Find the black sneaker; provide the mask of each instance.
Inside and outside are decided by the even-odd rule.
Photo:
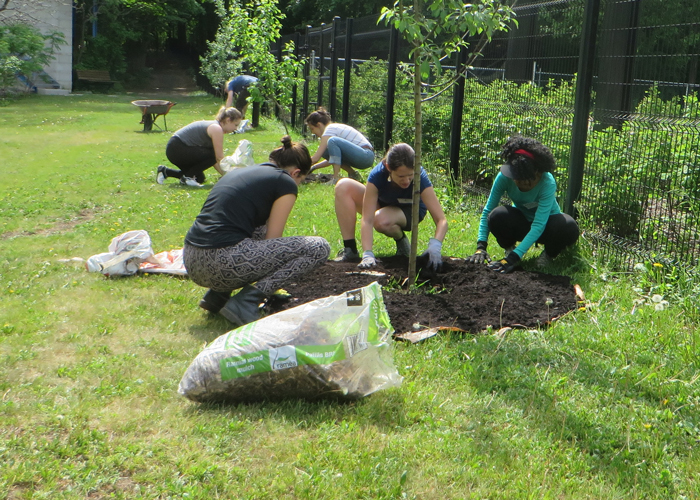
[[[165,178],[167,178],[166,169],[167,168],[163,165],[159,165],[157,168],[157,172],[156,181],[157,183],[162,185],[164,182]]]

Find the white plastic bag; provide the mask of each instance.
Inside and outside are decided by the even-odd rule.
[[[250,166],[255,165],[255,161],[253,157],[253,145],[249,140],[243,139],[239,143],[233,154],[224,158],[220,161],[220,165],[225,172],[235,168]]]
[[[107,252],[91,256],[85,263],[87,270],[91,272],[99,272],[107,276],[111,276],[132,275],[138,272],[140,264],[152,258],[154,253],[151,247],[151,242],[150,237],[145,230],[134,230],[122,234],[112,239]]]
[[[313,399],[326,397],[351,400],[361,398],[379,390],[400,385],[402,380],[393,363],[393,330],[383,301],[380,284],[374,282],[366,287],[318,300],[274,314],[229,332],[217,338],[193,360],[179,384],[179,393],[193,401],[229,401],[233,402],[293,398]]]

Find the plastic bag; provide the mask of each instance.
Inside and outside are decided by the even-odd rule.
[[[162,274],[168,274],[182,276],[187,276],[187,271],[184,265],[182,249],[175,249],[175,250],[160,252],[139,265],[139,273]]]
[[[122,234],[112,239],[108,247],[108,252],[91,256],[85,263],[87,270],[91,272],[99,272],[107,276],[111,276],[132,275],[138,272],[140,264],[153,258],[154,253],[151,247],[151,242],[150,237],[145,230],[134,230]]]
[[[217,338],[198,355],[189,366],[179,384],[179,394],[198,402],[225,401],[231,402],[299,398],[309,399],[330,398],[351,400],[363,397],[382,389],[399,386],[402,380],[393,363],[393,330],[383,301],[380,284],[374,282],[366,287],[318,300],[274,314],[229,332]]]
[[[225,172],[235,168],[250,166],[255,165],[255,161],[253,157],[253,145],[249,140],[243,139],[239,143],[233,154],[224,158],[220,161],[220,165]]]

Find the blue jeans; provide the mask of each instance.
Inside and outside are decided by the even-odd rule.
[[[342,165],[364,170],[374,166],[374,162],[375,158],[373,150],[364,148],[354,144],[344,139],[337,137],[330,137],[327,142],[327,151],[329,164]]]

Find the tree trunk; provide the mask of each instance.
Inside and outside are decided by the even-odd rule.
[[[421,95],[422,83],[420,71],[420,61],[421,51],[420,46],[416,46],[414,53],[414,103],[415,125],[415,141],[414,145],[415,155],[413,188],[412,207],[411,238],[411,248],[409,260],[408,281],[409,288],[415,284],[417,274],[416,269],[420,195],[420,180],[422,148],[422,110]],[[421,0],[414,0],[414,11],[417,17],[420,16],[421,8]]]

